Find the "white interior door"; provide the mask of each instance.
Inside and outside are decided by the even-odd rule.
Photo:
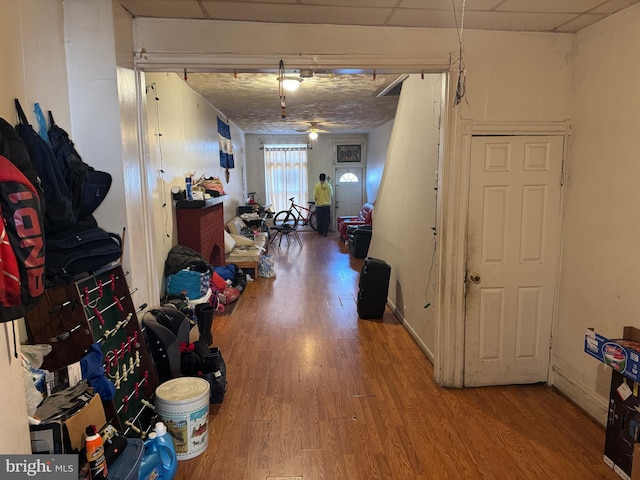
[[[364,183],[363,172],[363,167],[359,166],[358,167],[340,168],[335,168],[335,182],[332,183],[334,187],[335,207],[335,213],[333,217],[335,224],[335,219],[339,216],[357,215],[363,204]]]
[[[563,136],[505,136],[501,137],[473,137],[471,145],[471,163],[467,257],[464,386],[534,383],[547,380],[553,307],[559,257],[561,215],[560,210],[561,179],[563,155]]]

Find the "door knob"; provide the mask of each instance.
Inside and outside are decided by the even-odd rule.
[[[480,282],[480,278],[481,278],[479,274],[475,272],[471,272],[469,275],[469,279],[471,282],[478,283]]]

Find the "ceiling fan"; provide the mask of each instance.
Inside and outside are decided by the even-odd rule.
[[[318,134],[321,133],[330,133],[329,131],[321,128],[320,129],[319,122],[309,122],[310,126],[306,129],[300,129],[296,131],[304,132],[308,133],[309,137],[311,140],[315,140],[318,138]]]

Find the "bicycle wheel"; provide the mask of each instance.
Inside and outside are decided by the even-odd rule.
[[[308,223],[314,231],[317,231],[317,218],[316,213],[315,211],[311,213]]]
[[[288,210],[278,212],[273,219],[273,225],[276,227],[282,227],[286,225],[293,229],[297,228],[297,219],[293,213]]]

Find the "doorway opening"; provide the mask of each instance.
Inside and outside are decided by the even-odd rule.
[[[354,195],[357,201],[359,195],[358,207],[358,211],[365,199],[369,197],[373,199],[377,198],[378,188],[373,189],[370,185],[380,185],[383,180],[384,165],[386,158],[386,151],[380,157],[367,164],[366,169],[364,165],[360,165],[360,172],[355,173],[355,166],[352,167],[352,173],[360,179],[360,182],[344,182],[344,186],[348,187],[347,183],[357,183],[364,193]],[[444,73],[443,77],[446,84],[445,89],[447,98],[451,97],[451,88],[448,78],[456,78],[450,73],[451,69],[448,55],[441,65],[437,64],[425,67],[416,67],[417,71],[425,70],[440,75]],[[438,144],[433,144],[433,150],[439,150],[438,156],[441,162],[446,162],[446,155],[448,154],[449,148],[447,141],[442,141]],[[441,125],[442,137],[446,140],[448,130],[449,114],[450,109],[446,106],[443,110],[443,115]],[[344,168],[336,162],[333,156],[330,161],[332,166],[333,178],[335,179],[339,177],[337,168]],[[246,165],[244,172],[247,178],[247,183],[251,182],[254,175],[251,171],[254,165]],[[438,358],[438,352],[442,351],[435,348],[431,350],[434,352],[434,363],[436,364],[440,361]],[[430,180],[439,183],[439,179],[434,179],[434,172],[431,172]],[[436,327],[434,335],[441,335],[441,329]],[[255,147],[256,152],[251,153],[261,157],[259,149]],[[314,172],[309,176],[315,180],[318,173]],[[405,299],[412,295],[409,291],[405,291]],[[257,175],[263,178],[264,171],[260,170]],[[258,192],[256,196],[265,198],[265,195]],[[420,141],[419,136],[414,136],[413,140]],[[438,310],[437,317],[441,317],[441,312]],[[314,144],[313,153],[318,150]],[[438,195],[443,195],[442,190],[439,190]],[[251,191],[258,190],[252,186]],[[337,214],[333,214],[332,218],[336,218]],[[436,320],[434,324],[438,324],[440,320]],[[228,119],[233,122],[233,116]],[[403,141],[397,138],[393,141]],[[450,105],[447,99],[446,105]],[[298,138],[303,137],[299,133]],[[159,244],[156,248],[162,248]],[[247,190],[246,184],[243,189]],[[344,60],[348,63],[348,58]],[[404,67],[402,71],[406,71]],[[416,205],[420,202],[416,201]],[[149,231],[153,231],[152,227]],[[439,167],[437,170],[441,171]],[[155,256],[162,256],[161,254]]]

